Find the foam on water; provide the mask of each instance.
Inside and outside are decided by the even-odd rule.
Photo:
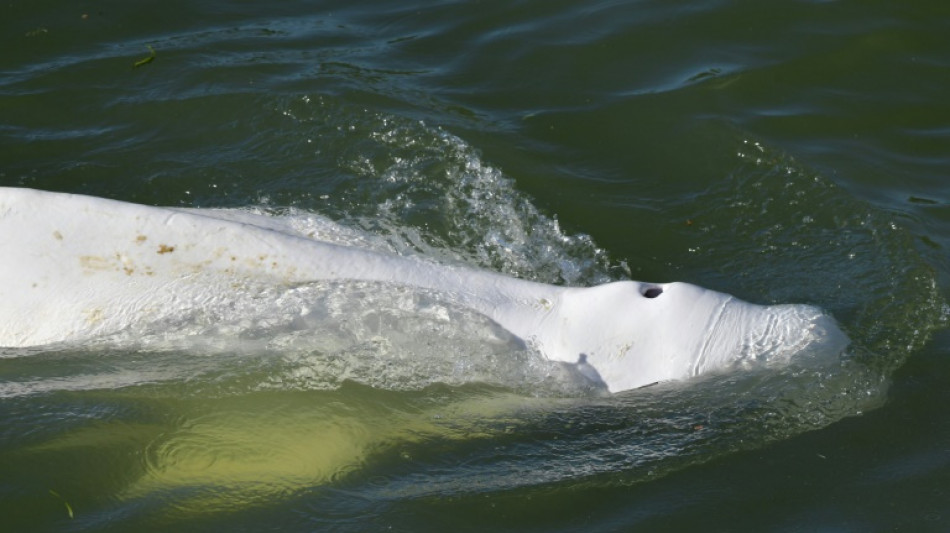
[[[346,178],[334,192],[311,204],[332,217],[387,239],[396,251],[414,250],[428,256],[466,263],[537,281],[575,285],[589,285],[617,279],[625,273],[622,263],[612,263],[605,251],[598,247],[588,235],[564,232],[556,217],[541,212],[526,195],[517,189],[513,180],[485,161],[477,151],[455,135],[419,122],[378,112],[371,112],[344,106],[327,95],[290,100],[280,110],[307,133],[307,147],[314,140],[318,154],[337,153],[334,162]]]

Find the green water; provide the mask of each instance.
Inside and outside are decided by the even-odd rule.
[[[16,2],[0,6],[0,184],[89,194],[154,205],[255,208],[280,217],[326,216],[376,247],[474,265],[553,284],[590,285],[614,279],[691,282],[761,303],[796,302],[819,305],[835,316],[854,343],[841,357],[601,397],[567,386],[507,343],[482,343],[477,317],[427,337],[399,340],[399,330],[432,325],[402,316],[378,343],[357,334],[321,334],[314,346],[251,349],[238,342],[211,349],[172,343],[139,348],[107,340],[50,349],[0,350],[0,529],[12,531],[324,531],[532,531],[712,530],[717,531],[941,531],[950,529],[950,336],[947,332],[950,129],[950,10],[941,2],[776,1],[772,2],[338,2],[231,3],[203,2],[86,3]],[[145,327],[143,339],[162,339],[169,331]]]

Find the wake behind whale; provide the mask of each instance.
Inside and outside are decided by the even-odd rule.
[[[158,208],[84,196],[8,188],[0,189],[0,251],[7,260],[0,263],[0,346],[24,347],[61,343],[81,343],[149,323],[163,323],[201,311],[235,307],[266,290],[289,303],[304,328],[311,309],[304,299],[296,303],[291,296],[314,284],[353,281],[374,283],[379,291],[416,290],[433,292],[456,308],[472,311],[463,321],[478,315],[551,361],[563,363],[594,384],[615,393],[663,381],[686,379],[756,361],[781,362],[808,350],[839,353],[848,342],[831,317],[816,308],[803,305],[760,306],[686,283],[659,284],[621,281],[585,288],[565,287],[527,281],[461,265],[439,263],[419,257],[387,253],[348,243],[331,242],[316,232],[302,232],[272,217],[227,211]]]

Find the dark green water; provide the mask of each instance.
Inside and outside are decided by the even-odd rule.
[[[601,398],[563,387],[506,347],[480,345],[466,327],[424,340],[432,357],[420,363],[405,345],[331,339],[307,351],[156,348],[133,350],[105,343],[48,350],[0,350],[0,513],[3,531],[374,531],[615,531],[640,530],[784,531],[950,530],[950,342],[945,301],[950,275],[950,102],[950,10],[944,2],[817,1],[735,2],[338,2],[231,3],[209,2],[13,2],[0,6],[0,185],[83,193],[155,205],[258,208],[284,218],[321,214],[388,248],[456,260],[544,282],[588,285],[614,279],[685,280],[760,303],[803,302],[831,311],[854,344],[835,361],[732,375]]]

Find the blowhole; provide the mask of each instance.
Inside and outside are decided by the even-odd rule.
[[[643,292],[643,296],[647,298],[655,298],[662,294],[663,290],[658,287],[649,287]]]

